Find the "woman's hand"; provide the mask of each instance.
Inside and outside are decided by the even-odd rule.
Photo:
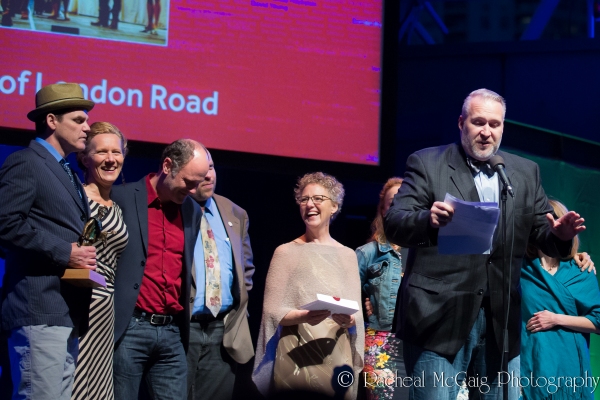
[[[532,332],[537,332],[550,329],[556,326],[573,330],[578,332],[587,333],[595,333],[600,334],[600,329],[595,326],[591,321],[591,320],[583,316],[577,316],[558,314],[545,310],[544,311],[536,312],[532,318],[527,323],[526,328]]]
[[[332,314],[331,317],[337,324],[344,328],[348,328],[354,326],[355,324],[355,319],[353,315],[339,314]]]
[[[548,330],[559,324],[558,323],[557,318],[557,314],[546,310],[534,313],[532,318],[530,318],[526,325],[526,329],[533,333]]]
[[[369,297],[365,298],[365,310],[367,317],[369,317],[374,314],[373,313],[372,303],[371,303]]]
[[[577,253],[574,259],[576,263],[583,273],[586,269],[588,273],[593,271],[595,275],[596,274],[596,270],[594,266],[594,264],[591,258],[587,252],[583,252],[581,253]]]
[[[318,324],[328,317],[330,316],[330,312],[326,310],[308,311],[310,310],[292,310],[288,312],[280,322],[280,326],[286,326],[297,325],[301,323],[307,323],[313,326]]]
[[[327,310],[317,310],[313,311],[303,310],[298,310],[301,311],[305,311],[306,313],[304,322],[309,324],[310,325],[314,326],[318,324],[324,320],[332,314]]]

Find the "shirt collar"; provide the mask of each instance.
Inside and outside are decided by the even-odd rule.
[[[45,140],[37,136],[34,140],[40,144],[49,151],[52,156],[56,159],[56,161],[60,162],[63,158],[53,146],[51,145]]]
[[[377,242],[378,246],[380,252],[384,253],[393,250],[392,246],[388,243],[390,242],[383,243]]]
[[[153,187],[150,181],[156,174],[154,173],[150,173],[150,174],[146,176],[146,185],[148,201],[148,206],[151,207],[159,207],[160,205],[160,199],[159,199],[155,189]]]
[[[208,212],[210,214],[214,216],[215,214],[215,208],[214,210],[215,204],[211,196],[205,203],[204,206],[204,212]]]

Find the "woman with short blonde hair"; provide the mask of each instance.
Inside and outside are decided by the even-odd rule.
[[[329,230],[330,223],[340,212],[344,195],[343,185],[332,176],[321,172],[317,172],[300,177],[294,193],[305,228],[305,233],[291,242],[279,246],[274,253],[269,269],[265,288],[263,313],[252,378],[263,395],[274,392],[288,390],[314,391],[346,399],[356,399],[358,385],[358,375],[363,366],[364,328],[360,303],[360,281],[355,253],[331,237]],[[301,307],[316,300],[318,294],[330,296],[338,301],[342,299],[355,300],[360,311],[350,314],[330,314],[328,310],[307,311]],[[347,377],[339,381],[338,376]]]

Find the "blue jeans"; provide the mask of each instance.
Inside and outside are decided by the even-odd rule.
[[[69,400],[71,396],[75,369],[75,365],[78,353],[78,339],[74,329],[70,327],[66,327],[42,325],[33,325],[13,329],[8,339],[8,350],[10,361],[13,390],[12,399]]]
[[[502,399],[503,385],[508,385],[509,393],[509,400],[517,400],[519,396],[520,356],[508,361],[508,373],[500,373],[501,367],[501,355],[496,344],[491,325],[491,319],[487,324],[485,310],[481,308],[474,325],[465,343],[453,359],[421,348],[404,341],[404,358],[408,375],[413,377],[413,383],[410,389],[410,400],[456,400],[459,388],[465,380],[469,391],[475,391],[484,400]]]
[[[209,322],[190,322],[190,338],[187,356],[188,370],[188,400],[215,399],[232,400],[237,364],[229,355],[223,345],[224,323],[221,319]]]
[[[150,322],[132,317],[127,329],[115,347],[113,369],[115,400],[137,400],[142,377],[146,375],[146,382],[152,398],[163,400],[180,400],[186,398],[186,358],[180,335],[179,327],[175,324],[160,326],[150,324]]]

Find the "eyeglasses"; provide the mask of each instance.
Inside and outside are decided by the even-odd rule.
[[[332,200],[332,199],[326,196],[322,195],[315,195],[313,196],[307,196],[303,197],[298,200],[298,204],[305,205],[307,204],[309,200],[312,200],[313,204],[318,205],[322,203],[326,200]]]

